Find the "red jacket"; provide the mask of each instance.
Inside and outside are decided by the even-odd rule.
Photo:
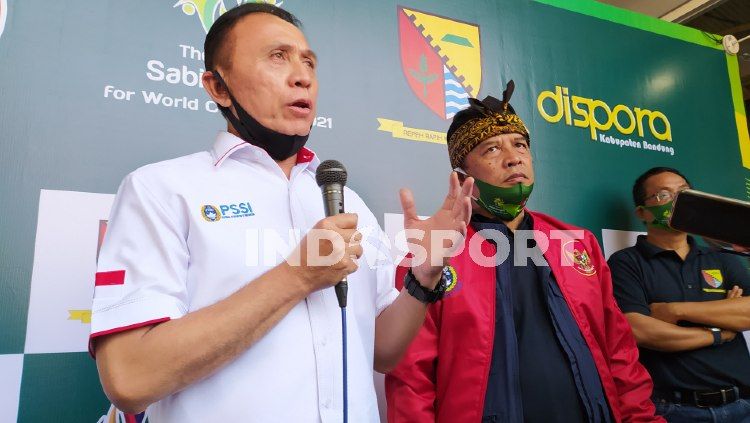
[[[494,340],[495,298],[495,268],[479,266],[470,259],[468,248],[450,260],[459,281],[442,301],[430,306],[425,322],[397,368],[385,377],[389,423],[416,422],[460,423],[481,421]],[[552,230],[581,230],[545,215],[527,210],[533,216],[533,229],[547,235],[549,246],[544,255],[587,344],[590,349],[615,421],[634,422],[663,422],[663,418],[654,416],[655,408],[650,398],[653,386],[650,376],[638,360],[638,350],[629,324],[614,301],[610,272],[595,237],[586,230],[583,239],[571,242],[549,238]],[[481,245],[482,252],[487,258],[495,254],[495,247],[484,239]],[[401,285],[407,268],[399,266],[396,277],[397,285]],[[467,243],[475,233],[470,225],[467,238]],[[537,236],[537,242],[540,247],[547,244]]]

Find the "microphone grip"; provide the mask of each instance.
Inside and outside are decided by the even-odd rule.
[[[340,308],[345,308],[347,305],[347,298],[348,286],[347,277],[345,276],[342,280],[335,285],[335,291]]]
[[[324,186],[323,189],[324,206],[326,216],[333,216],[344,212],[344,202],[343,185],[336,183],[332,183]],[[340,308],[345,308],[347,304],[348,281],[345,276],[340,283],[335,284],[335,291]]]
[[[332,184],[328,184],[323,187],[323,193],[325,212],[325,216],[333,216],[344,212],[344,201],[343,186],[333,182]]]

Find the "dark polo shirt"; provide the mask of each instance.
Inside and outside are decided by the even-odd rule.
[[[745,296],[750,295],[750,275],[739,258],[730,254],[718,252],[697,245],[691,237],[687,238],[691,248],[684,261],[673,250],[664,250],[648,242],[645,236],[639,236],[636,246],[624,249],[612,255],[608,262],[612,275],[615,297],[623,313],[637,312],[649,316],[650,312],[649,304],[660,302],[693,302],[721,300],[726,298],[726,293],[736,285],[743,289]],[[721,345],[674,353],[661,352],[640,347],[640,359],[651,375],[657,390],[711,390],[732,385],[750,388],[750,356],[743,334],[738,334],[733,341]],[[693,326],[685,321],[679,325]]]

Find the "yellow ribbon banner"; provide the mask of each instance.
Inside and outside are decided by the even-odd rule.
[[[409,140],[413,141],[428,142],[440,144],[446,144],[446,134],[442,132],[428,130],[424,129],[405,127],[403,122],[380,118],[376,118],[380,126],[376,129],[391,133],[394,138]]]

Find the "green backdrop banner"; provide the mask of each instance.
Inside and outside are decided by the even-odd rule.
[[[442,200],[450,168],[444,138],[451,116],[467,104],[467,97],[498,96],[510,78],[517,83],[512,104],[530,128],[537,180],[529,206],[592,230],[610,251],[618,243],[611,240],[644,229],[634,218],[628,192],[634,179],[646,169],[660,164],[681,169],[699,189],[736,198],[750,198],[750,150],[736,58],[725,55],[716,36],[585,0],[477,0],[470,2],[411,0],[388,1],[286,0],[277,2],[298,16],[319,60],[320,98],[310,146],[322,159],[337,158],[349,168],[350,184],[365,200],[391,234],[398,225],[398,188],[407,186],[414,190],[420,214],[431,214]],[[0,410],[0,422],[96,422],[110,407],[99,386],[94,363],[85,353],[96,256],[114,194],[123,176],[141,165],[210,148],[215,133],[226,125],[201,86],[203,38],[218,15],[238,0],[190,0],[65,2],[0,0],[0,192],[5,212],[0,215]]]

